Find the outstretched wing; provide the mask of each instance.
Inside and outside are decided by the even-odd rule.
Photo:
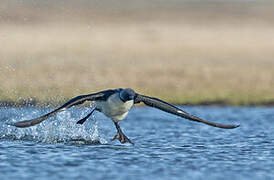
[[[59,112],[66,109],[71,107],[77,105],[84,103],[86,101],[90,101],[101,100],[105,99],[109,96],[115,92],[115,90],[105,90],[107,91],[102,91],[97,93],[85,95],[81,95],[73,98],[60,107],[44,115],[34,119],[28,120],[23,121],[12,124],[10,124],[10,125],[22,128],[36,125],[36,124],[40,123],[46,119],[53,116]]]
[[[194,121],[204,123],[208,125],[220,128],[231,129],[239,127],[239,125],[225,125],[208,121],[204,120],[200,118],[190,114],[164,101],[157,98],[141,95],[136,93],[134,101],[135,104],[138,103],[142,102],[147,105],[152,107],[157,108],[161,110],[178,116]]]

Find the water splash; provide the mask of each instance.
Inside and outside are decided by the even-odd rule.
[[[27,128],[18,128],[5,124],[8,123],[15,122],[29,119],[37,117],[44,114],[50,110],[34,108],[17,108],[9,111],[5,111],[2,109],[0,109],[1,114],[0,127],[0,139],[6,139],[32,141],[47,143],[58,143],[81,144],[105,144],[108,142],[100,136],[97,119],[93,114],[87,122],[83,125],[76,124],[77,120],[82,117],[86,115],[90,108],[73,108],[69,110],[58,113],[57,115],[46,120],[42,123],[38,125]]]

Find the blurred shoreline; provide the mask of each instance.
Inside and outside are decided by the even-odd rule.
[[[189,102],[184,103],[180,104],[176,103],[176,101],[174,102],[168,102],[174,104],[177,106],[209,106],[228,107],[238,106],[241,107],[274,107],[274,101],[270,101],[266,102],[265,101],[252,103],[252,102],[249,104],[240,104],[234,105],[224,101],[220,101],[216,100],[217,101],[203,101],[195,103]],[[18,100],[12,101],[0,101],[0,108],[3,107],[18,107],[50,107],[54,108],[57,106],[59,106],[65,103],[65,101],[51,101],[49,102],[45,101],[33,100],[23,99],[25,100],[16,101]],[[81,105],[81,107],[89,107],[88,103],[84,105]],[[136,105],[136,107],[141,107],[146,105],[143,104],[139,104],[141,105]]]
[[[96,1],[82,0],[78,1],[62,0],[37,1],[33,0],[18,1],[14,0],[2,0],[0,7],[0,101],[4,104],[11,105],[16,104],[20,105],[59,104],[72,97],[82,94],[87,94],[105,89],[123,87],[131,87],[139,93],[161,98],[169,102],[181,105],[185,104],[196,105],[273,105],[274,99],[274,50],[274,3],[270,1],[243,1],[239,2],[231,1],[208,1],[204,2],[196,1],[163,0],[139,1],[112,0],[108,1]]]

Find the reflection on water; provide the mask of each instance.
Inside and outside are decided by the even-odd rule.
[[[7,123],[30,119],[49,112],[49,108],[34,108],[30,107],[18,108],[0,108],[0,179],[7,179],[62,179],[88,179],[92,177],[98,179],[191,179],[230,179],[234,178],[241,179],[274,179],[274,173],[274,134],[273,122],[274,116],[272,108],[255,107],[251,108],[217,107],[184,107],[185,110],[209,120],[229,124],[242,124],[239,128],[231,130],[220,129],[183,119],[152,108],[136,108],[132,110],[126,120],[120,123],[122,128],[127,136],[134,141],[137,145],[121,144],[117,141],[109,141],[117,133],[112,122],[100,113],[96,113],[83,125],[77,125],[76,122],[87,114],[91,110],[87,108],[74,108],[64,111],[36,126],[23,129],[8,126]]]

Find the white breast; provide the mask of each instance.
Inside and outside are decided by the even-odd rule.
[[[101,112],[105,114],[106,116],[110,117],[113,121],[117,122],[124,119],[127,115],[129,110],[130,110],[133,105],[133,100],[125,102],[121,101],[118,93],[117,93],[110,96],[107,101],[97,101],[96,103],[96,107],[101,110]]]

